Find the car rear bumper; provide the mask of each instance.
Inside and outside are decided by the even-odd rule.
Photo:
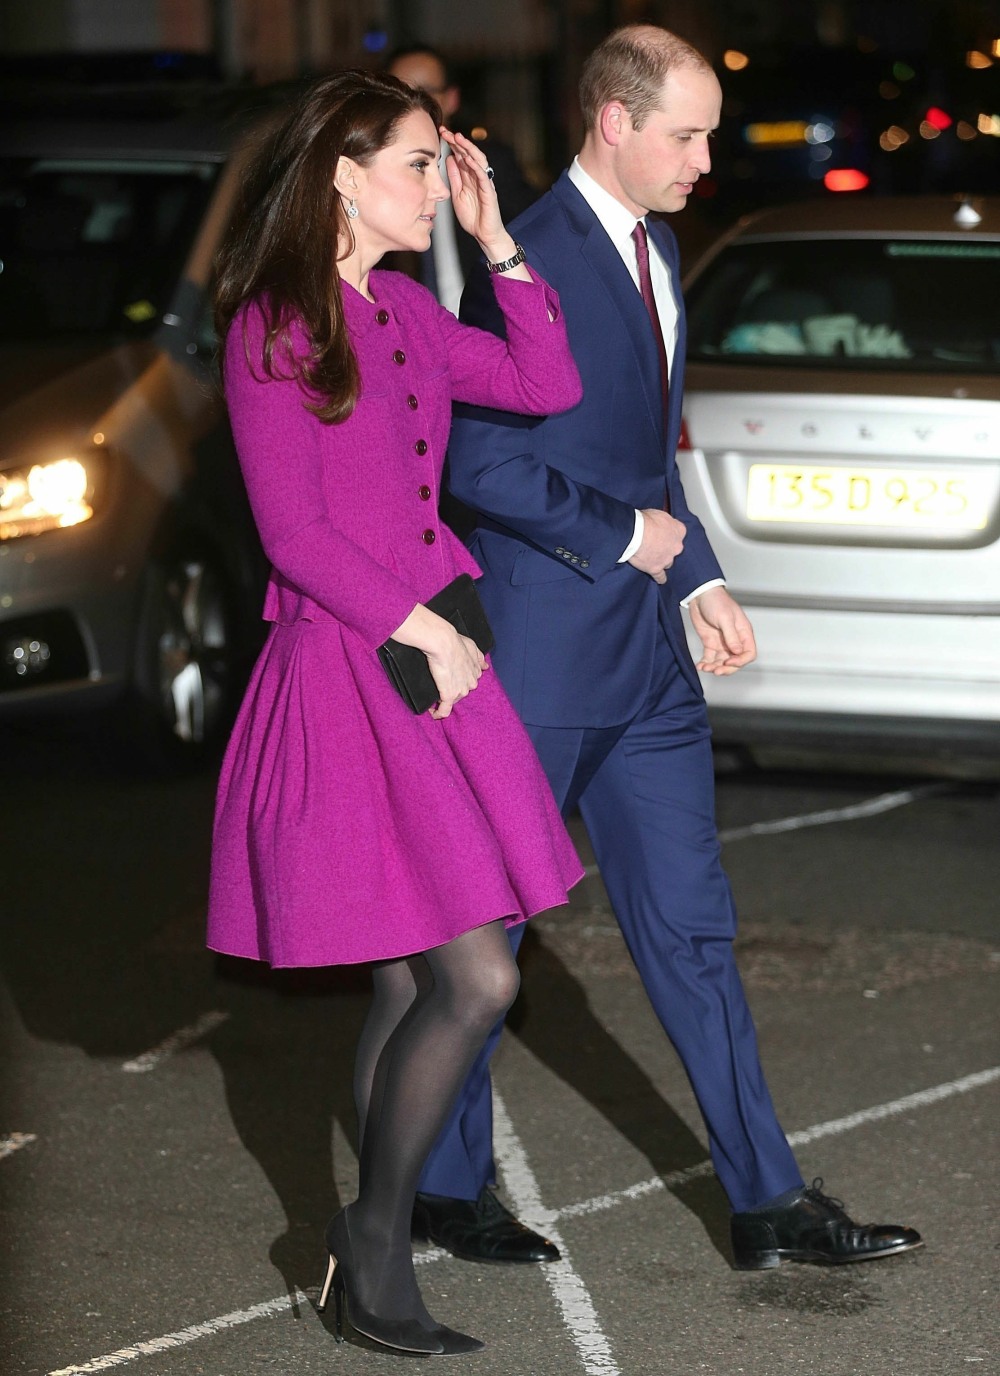
[[[948,719],[769,710],[750,711],[716,705],[709,708],[714,738],[718,744],[786,746],[834,751],[844,748],[855,754],[860,750],[881,754],[913,755],[927,752],[979,756],[1000,762],[1000,722],[993,720]]]
[[[999,617],[857,612],[755,607],[749,599],[744,604],[757,632],[758,661],[727,678],[704,677],[703,684],[717,743],[748,746],[755,755],[765,747],[813,750],[828,758],[847,751],[855,768],[860,756],[989,759],[1000,768],[1000,621]]]

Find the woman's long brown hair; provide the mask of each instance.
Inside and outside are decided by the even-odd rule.
[[[347,69],[311,83],[280,124],[251,152],[233,214],[216,261],[215,321],[219,338],[223,340],[242,304],[254,301],[265,319],[264,371],[271,378],[294,376],[313,398],[305,404],[325,423],[337,423],[352,415],[361,380],[345,322],[337,263],[339,242],[351,240],[350,223],[333,179],[340,155],[366,166],[395,136],[399,124],[411,111],[426,111],[437,128],[442,118],[434,98],[387,75]],[[301,321],[313,346],[308,359],[294,354],[289,332],[293,320]]]

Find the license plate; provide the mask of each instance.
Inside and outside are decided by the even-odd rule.
[[[986,471],[971,469],[911,469],[892,467],[754,464],[749,469],[746,514],[753,521],[950,530],[983,530],[989,518],[994,483]]]

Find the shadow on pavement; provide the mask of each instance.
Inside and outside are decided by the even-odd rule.
[[[508,1029],[513,1031],[536,1058],[601,1113],[616,1130],[648,1159],[654,1173],[663,1176],[698,1164],[706,1158],[706,1147],[667,1103],[644,1070],[594,1015],[583,985],[529,925],[521,947],[521,993],[508,1019]],[[729,1203],[714,1176],[671,1187],[671,1191],[699,1219],[716,1249],[729,1261]]]
[[[351,1078],[354,1047],[368,1006],[368,972],[350,968],[272,972],[247,962],[213,956],[202,947],[214,781],[205,775],[148,781],[121,777],[77,742],[0,736],[8,788],[2,814],[7,847],[0,940],[0,968],[9,999],[29,1036],[77,1047],[94,1058],[126,1059],[143,1053],[210,1013],[226,1015],[205,1042],[223,1074],[228,1109],[240,1140],[262,1168],[286,1214],[287,1228],[273,1243],[269,1255],[290,1289],[316,1285],[324,1224],[337,1207],[333,1153],[334,1123],[356,1147]],[[705,1148],[663,1101],[653,1082],[594,1016],[579,979],[529,930],[524,949],[522,994],[511,1018],[512,1028],[537,1058],[589,1102],[664,1175],[704,1160]],[[713,1178],[675,1190],[723,1252],[728,1215],[725,1200]],[[19,1067],[4,1055],[8,1103],[16,1104]]]

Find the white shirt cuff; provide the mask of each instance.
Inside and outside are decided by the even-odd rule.
[[[701,585],[693,591],[685,598],[681,600],[680,605],[685,608],[689,607],[690,603],[701,594],[712,588],[726,585],[725,579],[720,578],[716,578]]]
[[[640,547],[644,533],[644,518],[641,511],[637,509],[635,513],[635,524],[633,536],[618,562],[623,563],[628,561]]]

